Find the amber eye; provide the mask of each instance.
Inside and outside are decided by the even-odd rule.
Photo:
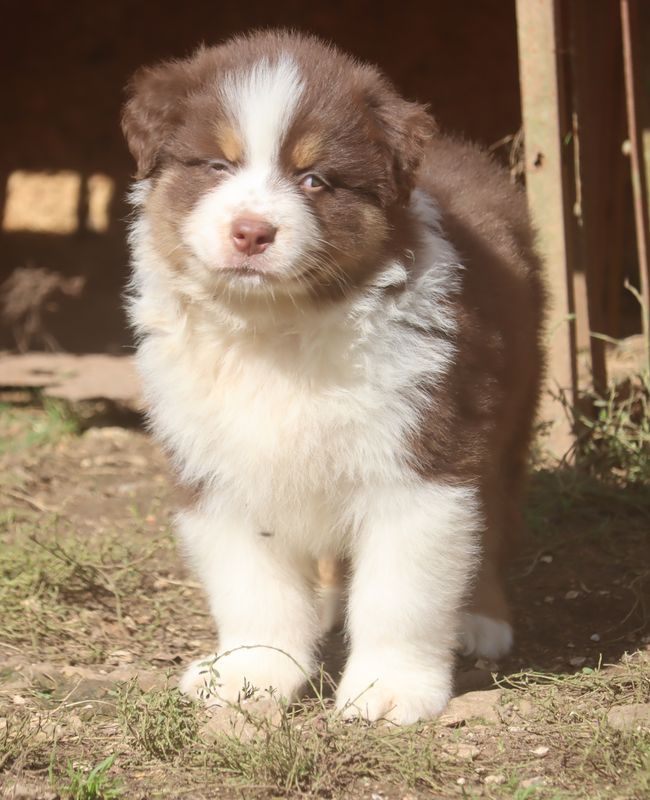
[[[301,177],[300,184],[301,188],[302,188],[309,192],[316,192],[326,188],[327,185],[325,181],[317,175],[311,173]]]

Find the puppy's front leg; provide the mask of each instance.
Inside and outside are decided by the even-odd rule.
[[[365,515],[353,548],[353,576],[349,594],[348,629],[351,639],[351,652],[337,692],[337,705],[348,716],[361,716],[370,720],[385,718],[404,725],[432,717],[442,711],[451,696],[453,653],[457,638],[459,610],[474,569],[480,520],[475,492],[471,488],[440,484],[424,484],[414,487],[391,487],[364,498]]]
[[[225,702],[237,702],[254,688],[261,690],[272,688],[281,696],[292,700],[313,669],[315,641],[318,635],[318,619],[312,586],[299,560],[291,555],[270,531],[260,531],[244,515],[236,513],[219,503],[213,502],[205,507],[182,515],[179,528],[183,539],[206,589],[219,634],[218,656],[209,656],[192,664],[181,679],[180,689],[189,694],[200,695],[210,683],[211,695]]]

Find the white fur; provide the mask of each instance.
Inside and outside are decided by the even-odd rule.
[[[353,545],[354,576],[351,583],[348,611],[348,628],[351,639],[351,653],[337,692],[337,705],[347,716],[359,715],[371,720],[385,718],[401,724],[409,724],[438,714],[451,698],[453,653],[458,622],[457,617],[476,545],[475,536],[479,517],[475,492],[468,488],[430,484],[418,487],[400,485],[375,489],[367,495],[363,522]]]
[[[225,77],[221,89],[227,107],[230,111],[233,123],[242,134],[246,145],[246,160],[250,165],[268,167],[276,162],[281,141],[289,125],[303,89],[297,66],[289,56],[285,55],[273,64],[264,59],[245,72],[233,72]]]
[[[280,146],[302,92],[302,86],[295,63],[285,56],[273,64],[266,61],[257,62],[248,72],[233,72],[225,78],[221,91],[233,125],[244,143],[244,165],[202,198],[185,222],[184,238],[197,262],[188,265],[202,284],[209,288],[223,267],[231,266],[234,254],[229,228],[234,218],[250,216],[262,218],[278,229],[273,246],[266,255],[257,258],[257,266],[285,279],[302,268],[300,257],[318,236],[318,229],[305,200],[296,189],[296,185],[281,176],[277,161]],[[253,274],[238,279],[247,281],[250,288],[260,288],[260,277]]]
[[[513,633],[511,625],[506,621],[474,613],[463,613],[460,635],[461,652],[465,655],[473,655],[493,660],[497,660],[503,657],[511,650],[513,642]]]
[[[140,339],[137,357],[156,435],[171,449],[183,480],[205,485],[202,504],[179,518],[179,531],[205,586],[220,633],[217,696],[226,701],[236,700],[245,682],[293,698],[313,667],[319,627],[313,563],[316,557],[346,555],[354,565],[347,616],[352,651],[336,700],[345,713],[409,722],[438,713],[450,695],[452,651],[458,634],[457,614],[471,574],[481,520],[474,489],[425,482],[409,465],[409,438],[417,432],[430,397],[423,388],[443,382],[455,354],[453,340],[456,324],[448,298],[459,289],[461,274],[456,254],[439,231],[437,210],[423,194],[414,193],[411,209],[422,225],[421,245],[401,260],[379,265],[374,283],[355,296],[321,307],[236,301],[210,284],[210,270],[219,263],[223,235],[212,232],[244,207],[282,220],[288,237],[272,246],[276,268],[297,269],[304,248],[298,228],[310,222],[297,193],[274,178],[273,155],[301,83],[290,62],[280,62],[273,81],[267,64],[247,78],[234,77],[225,90],[246,132],[251,164],[200,201],[184,228],[191,253],[185,274],[170,269],[156,249],[146,211],[147,183],[134,192],[141,211],[132,232],[134,271],[130,312]],[[191,666],[180,686],[196,694],[205,683],[205,665]],[[254,129],[257,107],[263,110],[259,131]],[[280,100],[288,111],[272,115]]]
[[[261,536],[259,527],[237,503],[231,509],[227,496],[214,495],[197,509],[179,516],[179,530],[195,567],[207,590],[211,609],[219,625],[220,658],[216,664],[216,694],[221,700],[236,702],[245,682],[260,690],[272,687],[285,697],[293,697],[314,667],[314,650],[319,630],[316,602],[306,557],[288,550],[273,536]],[[194,663],[184,677],[180,687],[187,692],[195,692],[203,687],[205,670],[199,661]]]
[[[300,257],[318,236],[318,228],[304,200],[296,191],[295,186],[279,176],[270,165],[257,164],[244,167],[203,197],[187,218],[184,227],[184,239],[197,261],[189,264],[199,283],[208,289],[219,276],[220,269],[231,266],[234,254],[230,234],[231,222],[237,218],[250,216],[262,218],[275,227],[277,231],[273,247],[257,259],[264,259],[265,270],[285,279],[299,274],[302,267]],[[238,275],[238,281],[247,280],[252,287],[263,288],[258,275]]]

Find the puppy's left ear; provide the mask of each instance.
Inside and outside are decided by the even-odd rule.
[[[433,139],[438,129],[434,119],[430,115],[425,106],[403,99],[388,82],[373,70],[366,72],[363,76],[365,98],[375,120],[378,134],[378,143],[387,158],[392,191],[389,200],[403,205],[407,204],[412,190],[415,184],[416,173],[424,156],[427,144]]]

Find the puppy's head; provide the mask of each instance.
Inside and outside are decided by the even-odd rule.
[[[123,115],[123,129],[137,164],[137,178],[148,179],[143,211],[149,218],[153,244],[169,269],[211,293],[220,289],[291,294],[334,294],[361,282],[376,267],[390,241],[393,216],[408,202],[417,169],[435,124],[420,105],[403,100],[378,72],[313,39],[282,32],[266,32],[232,40],[221,47],[201,49],[189,59],[164,63],[135,74]]]

